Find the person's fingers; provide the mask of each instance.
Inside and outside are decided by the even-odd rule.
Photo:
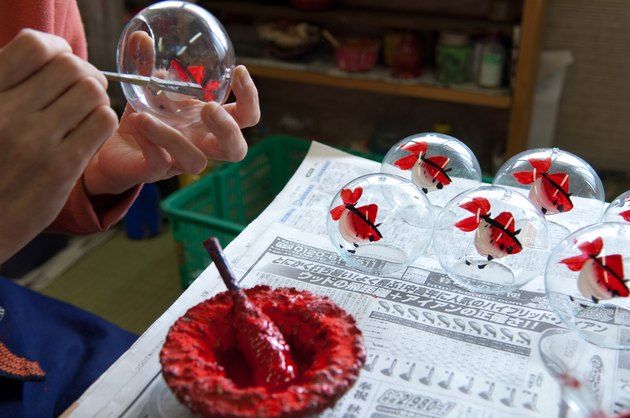
[[[260,121],[260,109],[258,93],[257,89],[250,75],[245,67],[241,65],[236,67],[232,84],[232,90],[236,97],[236,102],[225,105],[224,107],[232,116],[240,128],[244,128],[254,126]]]
[[[133,120],[138,114],[128,115],[128,119],[130,122],[130,127],[133,131],[133,138],[138,145],[144,157],[144,165],[148,171],[155,174],[154,182],[166,178],[163,174],[172,168],[172,159],[166,150],[148,140],[133,124]]]
[[[76,83],[58,99],[49,106],[41,111],[41,119],[43,124],[49,124],[50,131],[62,137],[68,132],[76,127],[87,115],[100,106],[109,106],[110,102],[103,85],[93,77],[86,77]]]
[[[18,35],[0,50],[0,92],[5,91],[24,81],[48,62],[59,54],[66,53],[73,53],[70,45],[63,38],[30,29],[23,29]]]
[[[31,109],[36,110],[42,109],[49,105],[77,82],[82,79],[88,77],[93,77],[107,90],[107,81],[100,71],[92,65],[71,53],[63,53],[54,58],[38,71],[29,79],[7,92],[14,102],[23,106],[27,106]]]
[[[155,59],[155,55],[153,39],[145,31],[136,31],[130,35],[130,36],[125,53],[129,56],[136,67],[137,73],[141,75],[148,76],[152,75]]]
[[[212,102],[204,105],[201,111],[201,118],[203,123],[210,131],[214,135],[207,135],[195,140],[197,146],[209,156],[227,161],[239,161],[243,159],[247,152],[247,144],[238,125],[232,116],[221,106],[218,103]]]
[[[143,137],[152,143],[164,149],[171,156],[173,168],[189,173],[196,174],[200,173],[207,166],[207,159],[204,153],[199,149],[177,130],[160,121],[149,114],[143,113],[134,114],[130,120],[137,131],[141,133]]]
[[[105,141],[111,137],[118,125],[118,119],[116,113],[109,106],[103,105],[96,108],[70,132],[68,134],[60,145],[66,152],[60,153],[64,158],[68,158],[67,164],[77,164],[83,167],[96,152]]]

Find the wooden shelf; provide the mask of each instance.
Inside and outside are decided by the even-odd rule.
[[[511,105],[511,96],[506,89],[483,89],[470,85],[464,85],[460,87],[448,87],[437,85],[432,75],[426,74],[416,80],[401,80],[390,77],[385,69],[378,69],[367,73],[351,74],[338,70],[332,64],[316,63],[307,65],[287,63],[268,59],[250,58],[241,57],[238,62],[245,65],[253,76],[303,83],[360,90],[380,93],[474,105],[505,109],[509,109]]]
[[[370,27],[424,31],[441,30],[453,30],[469,32],[485,32],[491,30],[496,30],[511,36],[513,28],[513,23],[497,22],[486,19],[474,18],[437,16],[411,12],[398,12],[378,11],[362,9],[336,8],[320,12],[302,12],[289,6],[277,5],[268,5],[245,1],[215,0],[206,0],[201,2],[201,5],[214,12],[221,12],[252,16],[268,19],[275,19],[282,18],[308,21],[323,24],[333,24],[359,28]]]

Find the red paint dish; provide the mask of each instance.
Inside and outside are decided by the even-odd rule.
[[[354,384],[365,361],[365,352],[362,335],[351,316],[327,298],[291,288],[272,289],[266,285],[243,290],[251,302],[261,309],[279,329],[290,348],[297,370],[295,379],[283,385],[256,385],[256,373],[250,369],[243,353],[239,351],[233,318],[234,296],[229,292],[222,292],[192,308],[171,327],[160,355],[164,379],[177,398],[193,412],[209,417],[226,418],[242,418],[255,417],[278,418],[301,417],[320,412],[333,405]]]

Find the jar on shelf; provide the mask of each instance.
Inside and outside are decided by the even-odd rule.
[[[470,39],[468,35],[454,32],[441,32],[436,50],[437,78],[439,82],[446,84],[460,84],[465,82],[467,78],[467,70],[471,52]]]
[[[405,33],[400,38],[393,48],[391,59],[391,69],[393,77],[404,78],[414,78],[420,76],[422,67],[421,58],[421,52],[420,41],[417,35],[410,33]]]
[[[481,54],[479,64],[477,83],[479,86],[487,88],[499,88],[502,84],[504,63],[505,61],[505,50],[498,38],[498,34],[492,33],[484,41],[481,48]]]

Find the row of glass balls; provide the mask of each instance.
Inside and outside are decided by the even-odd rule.
[[[575,328],[582,317],[592,315],[594,310],[624,308],[628,300],[622,268],[630,262],[626,254],[630,249],[630,191],[615,199],[604,212],[604,192],[601,180],[589,164],[573,154],[557,149],[539,149],[523,152],[510,159],[498,170],[492,185],[482,185],[479,163],[470,149],[456,138],[436,133],[424,133],[403,139],[388,152],[381,165],[381,172],[360,177],[346,184],[333,199],[327,221],[328,233],[332,244],[346,263],[355,270],[374,275],[394,274],[403,270],[422,255],[428,263],[435,259],[454,282],[470,291],[495,294],[517,290],[546,271],[546,290],[553,308],[567,324]],[[609,338],[597,337],[599,345],[616,346],[616,334],[611,329]]]

